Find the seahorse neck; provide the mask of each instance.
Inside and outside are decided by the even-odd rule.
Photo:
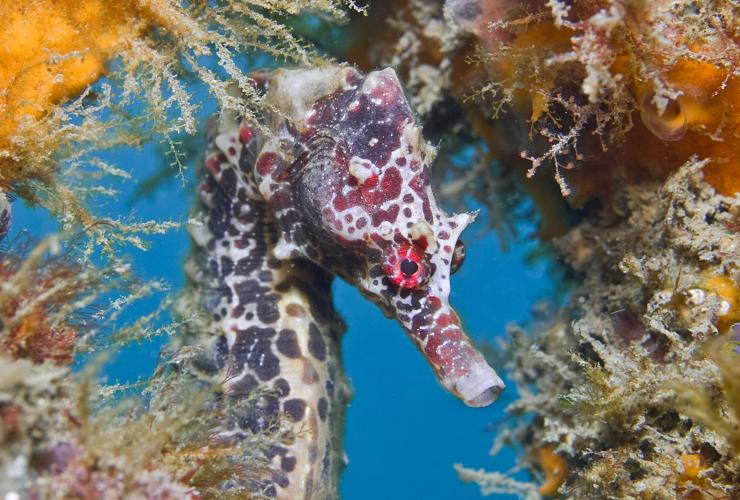
[[[265,494],[287,499],[331,498],[336,492],[341,458],[341,427],[347,395],[340,359],[340,338],[344,328],[332,306],[330,273],[303,259],[277,259],[274,254],[278,238],[273,206],[268,205],[250,181],[254,177],[244,170],[254,166],[251,148],[230,146],[235,136],[222,131],[210,136],[209,147],[201,171],[199,217],[201,224],[192,230],[195,247],[191,276],[194,286],[200,289],[201,303],[212,316],[208,330],[221,338],[228,351],[225,366],[226,390],[234,395],[243,395],[259,389],[271,390],[252,412],[237,420],[238,429],[225,427],[222,432],[232,435],[236,432],[259,433],[279,420],[282,427],[294,435],[293,442],[267,451],[270,470],[255,488]]]

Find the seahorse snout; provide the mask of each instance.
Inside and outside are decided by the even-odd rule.
[[[493,369],[484,361],[482,362],[477,362],[471,366],[468,373],[458,378],[455,384],[454,392],[469,406],[474,407],[484,407],[489,405],[496,401],[501,391],[505,388],[505,384]]]
[[[444,387],[459,398],[467,405],[473,407],[482,407],[493,403],[505,386],[504,382],[488,364],[483,356],[463,330],[458,315],[446,301],[432,295],[417,297],[420,308],[418,313],[410,318],[408,322],[403,321],[404,317],[398,318],[433,368],[439,380]]]

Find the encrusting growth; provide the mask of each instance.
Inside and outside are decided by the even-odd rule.
[[[240,439],[269,425],[282,413],[295,435],[295,440],[268,452],[272,470],[253,488],[269,496],[294,499],[335,497],[341,462],[341,425],[347,393],[340,362],[340,339],[343,327],[331,304],[330,285],[333,274],[342,277],[402,324],[434,369],[441,383],[471,407],[492,404],[505,385],[463,332],[456,312],[449,306],[450,275],[461,264],[464,253],[459,235],[473,218],[470,214],[447,216],[437,206],[430,187],[429,168],[435,151],[424,142],[396,75],[390,69],[363,75],[349,67],[325,67],[305,70],[280,70],[253,75],[268,104],[277,109],[256,124],[228,111],[208,129],[208,150],[200,168],[198,224],[190,227],[196,250],[187,267],[196,297],[213,318],[202,327],[213,334],[211,370],[225,371],[227,395],[238,399],[260,387],[273,389],[252,412],[223,423],[217,433],[238,445]]]
[[[564,481],[547,480],[545,493],[574,498],[734,498],[738,495],[740,396],[738,381],[737,325],[730,325],[739,312],[733,298],[740,287],[740,255],[736,227],[740,211],[740,199],[720,196],[701,177],[705,162],[691,161],[661,185],[628,186],[617,192],[611,203],[585,219],[555,243],[567,266],[583,276],[583,284],[573,292],[573,297],[559,313],[532,325],[529,333],[513,327],[510,370],[522,396],[507,408],[512,415],[532,417],[498,433],[497,443],[518,442],[525,448],[521,461],[532,471],[544,470],[546,477],[556,477],[550,461],[555,454],[563,461]],[[487,488],[492,481],[505,490],[507,478],[500,474],[479,474],[460,468],[461,475]]]
[[[340,0],[252,2],[229,0],[218,2],[166,0],[79,1],[71,0],[26,0],[0,2],[0,149],[0,191],[13,192],[30,203],[43,205],[65,223],[65,230],[74,225],[88,228],[94,243],[108,251],[122,241],[138,243],[125,234],[137,231],[116,220],[97,225],[100,219],[87,205],[87,197],[115,191],[105,184],[137,175],[122,166],[108,164],[100,152],[119,146],[139,146],[155,137],[164,144],[178,174],[183,177],[182,151],[176,148],[179,136],[198,132],[197,110],[202,104],[191,83],[200,82],[224,109],[232,109],[253,117],[259,103],[238,60],[243,53],[259,50],[280,59],[307,64],[321,61],[320,57],[285,25],[285,19],[308,9],[339,22],[346,15]],[[240,100],[229,95],[226,88],[236,81],[244,94]],[[104,185],[94,191],[89,184]]]

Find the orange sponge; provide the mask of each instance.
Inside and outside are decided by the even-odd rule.
[[[28,0],[0,3],[0,77],[0,147],[8,146],[9,137],[17,132],[19,124],[25,120],[42,118],[57,104],[80,93],[104,74],[107,59],[126,46],[146,25],[136,13],[135,2],[128,0],[113,1],[101,0]]]

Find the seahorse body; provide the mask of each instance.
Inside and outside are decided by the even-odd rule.
[[[261,117],[269,135],[234,114],[226,114],[208,128],[208,149],[201,167],[199,216],[203,224],[191,230],[196,249],[188,272],[205,308],[212,314],[215,350],[221,354],[228,379],[227,390],[237,396],[258,387],[273,387],[277,396],[265,398],[258,411],[222,428],[221,433],[234,435],[257,431],[281,413],[295,430],[295,442],[267,453],[273,468],[259,485],[261,493],[286,499],[335,498],[341,459],[341,426],[347,394],[340,361],[340,338],[344,327],[332,307],[330,287],[333,275],[340,276],[381,307],[386,315],[397,318],[431,364],[442,384],[471,407],[493,403],[504,384],[462,331],[458,317],[448,303],[450,274],[459,266],[465,253],[458,236],[474,217],[469,213],[448,217],[437,206],[430,188],[429,164],[435,152],[423,139],[394,71],[388,69],[363,75],[348,66],[314,69],[278,70],[253,76],[264,93],[266,103],[276,111]]]

